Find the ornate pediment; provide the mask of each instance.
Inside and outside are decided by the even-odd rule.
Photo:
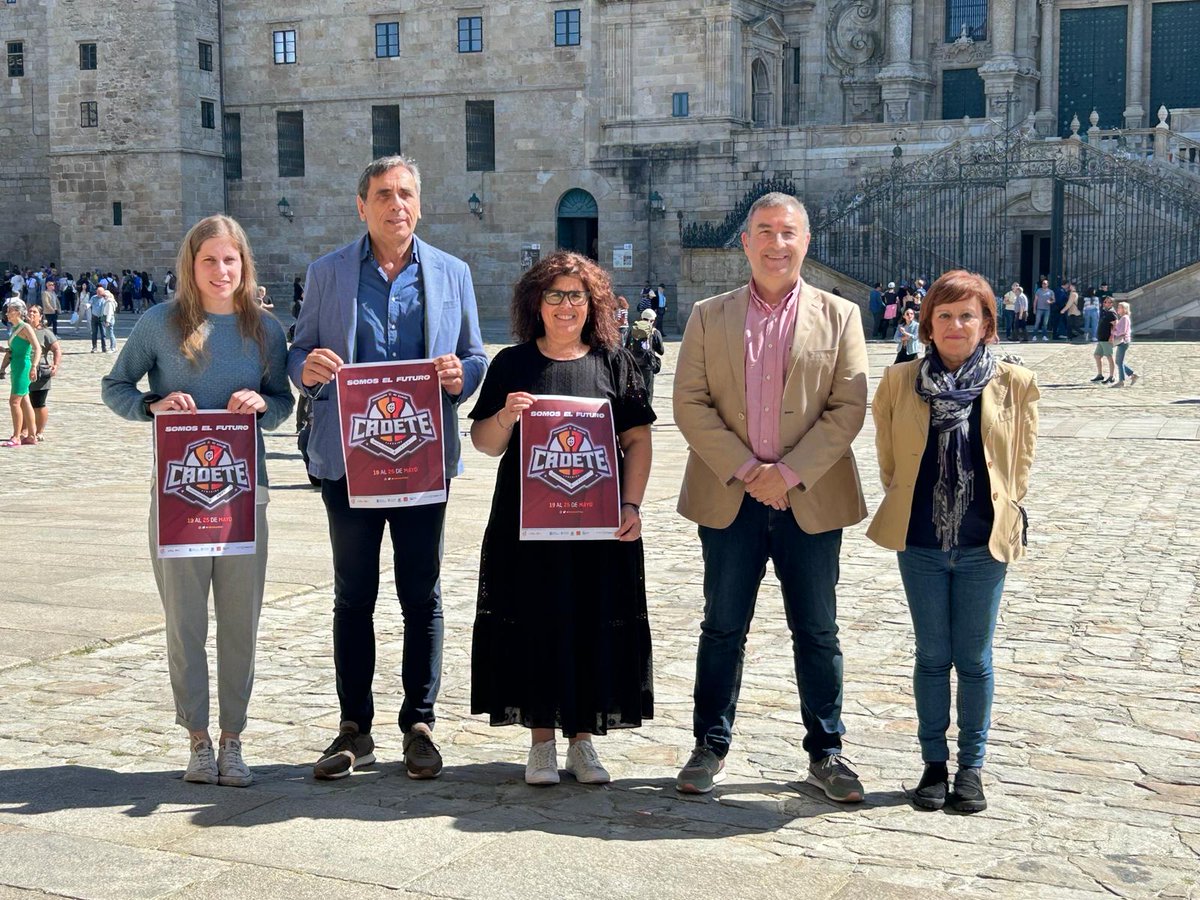
[[[789,42],[789,36],[783,29],[777,17],[773,13],[748,23],[747,30],[750,34],[773,44],[783,44]]]

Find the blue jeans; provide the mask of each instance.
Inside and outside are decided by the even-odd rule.
[[[1006,340],[1012,340],[1015,318],[1015,311],[1011,309],[1003,309],[1003,320]]]
[[[1099,310],[1094,308],[1085,308],[1083,312],[1085,337],[1088,342],[1095,342],[1097,339],[1097,333],[1099,318]]]
[[[699,643],[694,701],[694,734],[697,745],[707,745],[720,758],[728,753],[741,683],[746,636],[752,620],[759,586],[770,557],[781,586],[786,617],[789,626],[805,734],[803,745],[812,760],[841,753],[841,736],[845,730],[841,718],[843,665],[836,621],[836,593],[842,530],[808,534],[799,528],[791,510],[776,511],[746,495],[735,521],[725,529],[698,527],[705,567],[704,583],[705,609]]]
[[[93,315],[91,319],[92,350],[95,351],[98,339],[101,350],[107,350],[107,336],[103,318]]]
[[[1115,365],[1118,375],[1119,382],[1124,382],[1127,376],[1133,376],[1135,373],[1131,367],[1126,366],[1124,362],[1126,354],[1130,344],[1127,342],[1123,343],[1117,343],[1114,348],[1115,356]]]
[[[979,767],[984,761],[994,687],[992,642],[1008,564],[993,559],[987,547],[956,548],[950,551],[911,547],[896,554],[914,628],[916,648],[913,681],[922,759],[927,762],[946,762],[949,757],[946,735],[950,722],[950,667],[957,673],[958,766]]]
[[[1034,330],[1035,339],[1039,333],[1044,337],[1047,335],[1047,329],[1050,317],[1050,309],[1044,309],[1036,311],[1036,318]]]

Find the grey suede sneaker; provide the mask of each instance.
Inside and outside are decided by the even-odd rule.
[[[413,779],[430,779],[438,777],[442,771],[443,763],[439,750],[432,740],[431,732],[422,727],[415,726],[403,735],[402,747],[408,776]]]
[[[831,755],[810,763],[807,783],[820,788],[828,798],[836,802],[847,803],[862,802],[865,793],[856,773],[847,766],[841,755]]]
[[[677,776],[677,790],[682,793],[701,794],[711,792],[715,784],[725,780],[724,760],[717,757],[714,751],[707,746],[702,745],[694,748],[688,761]]]
[[[348,721],[341,722],[339,735],[326,749],[319,760],[314,766],[314,777],[318,779],[337,779],[349,775],[355,768],[372,764],[375,760],[373,739],[368,735],[361,734],[356,723]]]

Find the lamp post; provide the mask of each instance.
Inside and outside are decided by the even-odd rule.
[[[468,200],[469,211],[478,218],[482,220],[483,212],[483,203],[474,191]]]
[[[280,216],[286,219],[290,222],[294,219],[294,213],[288,200],[283,196],[277,204],[277,208]]]

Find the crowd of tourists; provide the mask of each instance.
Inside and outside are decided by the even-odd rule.
[[[1014,282],[995,302],[999,318],[994,340],[1012,342],[1049,341],[1087,342],[1095,344],[1094,356],[1097,373],[1091,382],[1116,387],[1132,386],[1139,377],[1125,361],[1132,337],[1131,307],[1126,301],[1115,303],[1107,281],[1081,291],[1077,282],[1062,278],[1057,288],[1051,289],[1049,278],[1043,276],[1031,299],[1019,282]],[[873,320],[873,337],[877,340],[894,340],[897,346],[896,364],[920,357],[924,350],[917,328],[922,302],[926,294],[925,278],[888,282],[886,289],[877,281],[870,292],[868,304]]]

